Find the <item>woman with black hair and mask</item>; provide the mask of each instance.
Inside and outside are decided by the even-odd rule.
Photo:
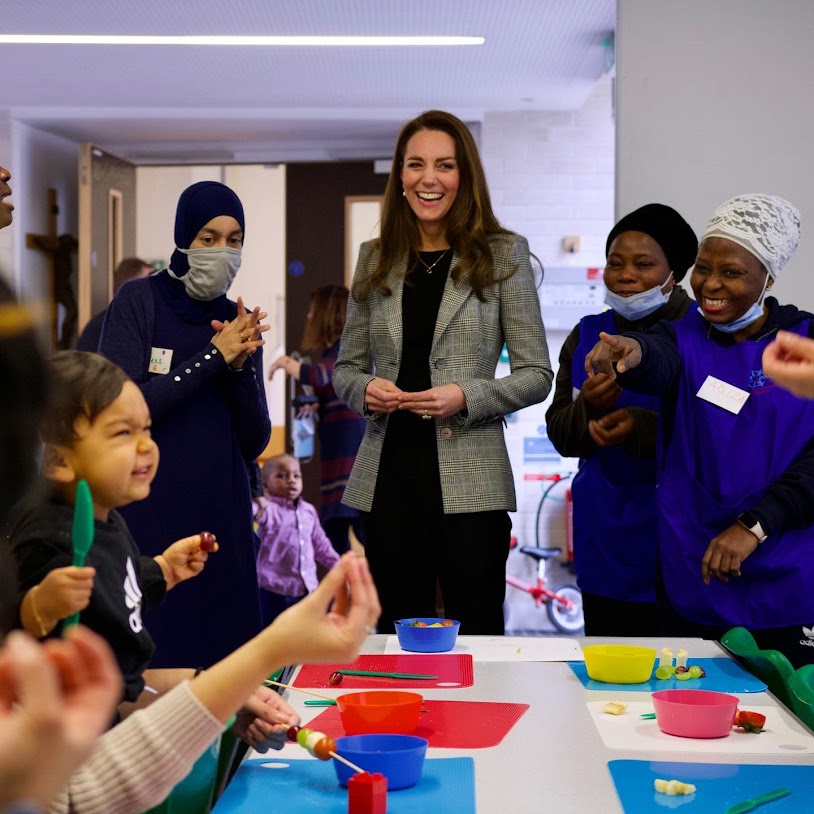
[[[577,582],[582,592],[586,635],[645,636],[658,634],[656,591],[657,518],[656,513],[656,438],[660,407],[658,398],[629,392],[607,375],[586,376],[583,359],[598,340],[600,331],[615,333],[645,329],[663,320],[679,320],[693,303],[679,283],[694,260],[698,244],[694,232],[678,212],[668,206],[652,202],[628,214],[613,227],[606,241],[605,300],[610,310],[583,318],[566,340],[561,351],[554,400],[546,415],[548,436],[562,456],[580,458],[579,470],[572,484],[574,553]]]
[[[748,627],[761,648],[783,651],[795,667],[814,661],[814,652],[807,633],[814,618],[814,559],[810,555],[814,532],[814,406],[777,386],[762,367],[762,355],[781,329],[806,339],[814,336],[814,315],[766,296],[800,240],[800,212],[781,196],[752,193],[730,198],[716,209],[703,232],[690,279],[697,305],[679,321],[661,323],[646,331],[615,335],[605,331],[584,361],[587,376],[608,375],[627,389],[658,396],[665,407],[659,432],[659,557],[666,597],[663,602],[663,635],[718,639],[733,626]]]
[[[207,530],[216,535],[219,545],[218,564],[201,582],[149,616],[147,623],[157,646],[152,667],[208,666],[227,655],[258,632],[261,626],[252,529],[251,498],[245,462],[256,458],[268,443],[270,424],[262,376],[261,351],[264,313],[258,308],[247,312],[239,297],[236,304],[226,296],[239,268],[244,234],[243,206],[235,193],[223,184],[207,180],[188,187],[179,198],[175,226],[175,246],[169,268],[148,278],[125,283],[107,310],[99,351],[124,369],[141,388],[152,415],[153,435],[162,450],[161,463],[149,498],[128,507],[122,514],[142,552],[150,556],[185,528],[184,534]]]

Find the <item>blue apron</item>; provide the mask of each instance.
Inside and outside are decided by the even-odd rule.
[[[572,483],[573,506],[574,560],[578,585],[583,591],[622,601],[639,602],[655,602],[655,585],[657,541],[656,490],[656,459],[632,458],[617,446],[600,448],[592,457],[580,460],[578,472]],[[579,342],[573,356],[571,376],[573,387],[579,390],[585,380],[584,359],[599,339],[599,332],[617,333],[613,310],[581,319]],[[639,394],[624,390],[615,408],[638,407],[659,411],[659,397]]]
[[[684,617],[696,623],[726,627],[741,625],[755,630],[810,623],[814,615],[814,527],[771,534],[741,566],[742,576],[723,583],[713,577],[707,586],[701,580],[701,561],[711,540],[735,522],[739,514],[756,506],[767,487],[779,478],[814,435],[814,402],[801,399],[772,383],[762,372],[762,353],[773,337],[722,347],[706,336],[710,326],[694,309],[675,325],[683,368],[680,380],[675,423],[659,479],[660,553],[665,586],[672,605]],[[737,415],[695,396],[709,374],[751,394]],[[786,329],[807,337],[809,320]]]

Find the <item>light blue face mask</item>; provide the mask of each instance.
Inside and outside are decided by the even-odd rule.
[[[729,334],[739,331],[757,321],[763,314],[763,299],[768,287],[769,277],[767,272],[763,288],[757,301],[740,317],[728,323],[722,324],[710,323],[719,331]],[[697,309],[703,318],[708,320],[707,316],[700,306]]]
[[[218,247],[189,249],[175,248],[187,256],[189,270],[179,278],[170,267],[169,271],[170,275],[184,284],[187,293],[191,298],[201,301],[210,301],[227,293],[239,269],[241,261],[241,250],[227,247]]]
[[[672,271],[664,284],[630,296],[625,297],[614,293],[606,289],[603,302],[628,321],[634,321],[645,317],[654,312],[667,303],[672,290],[672,286],[668,286],[673,277]]]

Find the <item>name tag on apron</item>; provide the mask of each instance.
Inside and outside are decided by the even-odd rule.
[[[164,348],[152,347],[150,355],[150,361],[148,369],[149,373],[166,374],[171,370],[171,365],[173,350]]]
[[[750,395],[748,392],[710,375],[706,379],[697,393],[696,396],[737,415],[740,412]]]

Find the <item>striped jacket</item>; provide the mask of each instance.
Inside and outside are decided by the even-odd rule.
[[[463,279],[454,283],[451,273],[459,259],[454,255],[438,313],[429,362],[433,387],[456,382],[465,392],[467,413],[435,420],[444,511],[449,514],[494,510],[516,511],[514,481],[503,433],[503,416],[546,399],[553,378],[527,241],[519,235],[498,235],[491,240],[496,278],[501,278],[516,268],[514,275],[485,289],[482,303]],[[392,269],[388,279],[391,295],[373,289],[364,303],[349,299],[347,320],[334,373],[334,387],[341,400],[364,416],[364,395],[368,383],[375,376],[396,382],[402,354],[402,293],[407,261],[406,257]],[[342,502],[366,512],[371,509],[382,446],[389,416],[367,413],[368,423]],[[377,240],[362,244],[354,280],[373,272],[378,256]],[[495,380],[495,371],[504,343],[508,347],[511,375]]]

